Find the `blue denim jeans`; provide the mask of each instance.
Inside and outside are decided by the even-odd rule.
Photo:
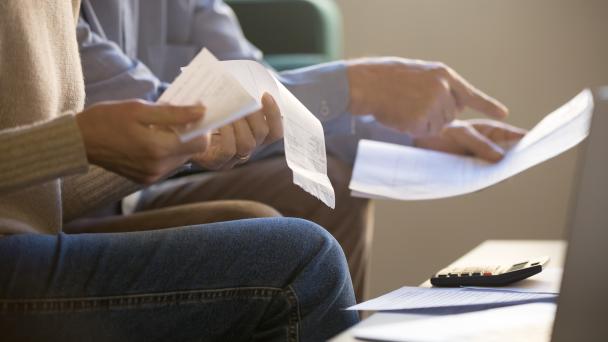
[[[342,310],[354,303],[352,285],[344,255],[338,243],[321,227],[300,219],[273,218],[244,220],[162,230],[118,234],[44,235],[17,235],[0,238],[0,336],[1,340],[38,341],[320,341],[329,338],[357,322],[357,312]]]

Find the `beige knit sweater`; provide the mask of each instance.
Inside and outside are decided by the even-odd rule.
[[[61,232],[62,222],[75,218],[87,211],[120,198],[136,189],[135,185],[123,178],[97,167],[89,167],[81,137],[73,115],[82,110],[84,99],[84,88],[75,30],[81,0],[0,0],[0,235],[25,232],[56,233]]]

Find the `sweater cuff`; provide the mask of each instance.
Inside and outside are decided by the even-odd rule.
[[[74,115],[68,114],[41,123],[0,131],[0,193],[56,179],[61,177],[87,171],[88,165],[84,145]]]
[[[62,186],[63,194],[63,198],[64,222],[68,222],[83,216],[92,211],[118,201],[124,197],[139,190],[142,186],[131,181],[121,176],[96,166],[91,166],[89,170],[86,174],[67,178],[63,180]]]

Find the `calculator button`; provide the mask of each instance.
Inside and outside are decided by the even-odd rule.
[[[471,274],[467,273],[461,273],[460,276],[463,277],[467,277]]]
[[[445,274],[439,274],[438,277],[440,278],[444,278],[448,276]]]
[[[485,272],[484,271],[483,276],[492,276],[492,272]]]
[[[481,276],[481,273],[479,272],[474,272],[473,271],[472,276]]]

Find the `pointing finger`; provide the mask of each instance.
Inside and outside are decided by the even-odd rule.
[[[507,107],[495,99],[489,96],[476,88],[455,72],[450,69],[446,74],[455,97],[460,106],[466,106],[494,118],[502,119],[508,116],[508,111]]]

